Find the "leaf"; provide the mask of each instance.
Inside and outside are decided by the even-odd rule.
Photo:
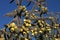
[[[14,2],[14,0],[11,0],[10,3]]]
[[[27,7],[31,4],[31,0],[27,5]]]
[[[11,12],[4,15],[5,16],[10,16],[8,17],[14,16],[18,13],[14,10],[14,11]]]
[[[20,5],[22,5],[22,0],[20,0]]]

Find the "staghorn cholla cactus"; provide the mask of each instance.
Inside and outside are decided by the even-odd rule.
[[[11,12],[4,15],[5,16],[13,17],[13,20],[9,23],[5,25],[4,24],[5,28],[0,31],[0,38],[2,33],[4,36],[3,35],[4,39],[5,40],[32,40],[32,39],[34,36],[36,40],[58,40],[56,39],[60,37],[60,30],[59,32],[60,26],[59,28],[60,24],[60,23],[56,22],[58,21],[58,16],[56,17],[52,15],[55,13],[48,12],[48,8],[43,5],[44,2],[46,2],[46,0],[25,0],[29,2],[27,6],[25,4],[23,7],[22,2],[24,0],[17,1],[19,0],[16,0],[16,3],[18,7],[16,10],[14,10]],[[26,6],[27,7],[32,3],[30,2],[34,3],[34,5],[31,10],[27,10]],[[45,17],[42,15],[45,14],[49,16]],[[47,20],[50,21],[51,24],[48,23]],[[13,0],[9,3],[11,3],[15,0]],[[37,9],[35,8],[39,8],[39,10]],[[58,12],[57,11],[58,14],[57,15],[60,13]],[[36,15],[38,14],[41,16]],[[25,19],[22,18],[23,16],[24,18]],[[7,31],[8,28],[9,31]],[[23,19],[23,20],[22,21],[22,19]]]

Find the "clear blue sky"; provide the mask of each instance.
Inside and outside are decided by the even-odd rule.
[[[10,1],[8,0],[0,0],[0,28],[3,28],[3,25],[9,23],[12,19],[13,18],[5,17],[3,18],[2,16],[7,13],[12,11],[13,10],[17,8],[16,4],[15,3],[14,1],[12,4],[9,4]],[[60,0],[46,0],[47,4],[48,2],[48,7],[49,11],[58,12],[60,12],[60,7],[59,3],[60,5]],[[24,4],[24,5],[28,2],[26,2],[22,4]],[[28,8],[31,9],[31,7]]]

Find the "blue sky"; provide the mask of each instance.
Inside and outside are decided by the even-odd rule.
[[[8,23],[13,19],[9,17],[3,17],[3,15],[7,13],[12,11],[13,10],[17,8],[16,4],[15,3],[14,1],[12,4],[9,4],[10,1],[8,0],[0,0],[0,28],[3,28],[3,25]],[[60,7],[59,3],[60,5],[60,0],[46,0],[46,1],[48,4],[48,8],[49,12],[53,11],[54,12],[60,12]],[[25,0],[24,1],[23,5],[27,4],[27,2],[25,2]],[[27,8],[30,9],[31,9],[31,7]]]

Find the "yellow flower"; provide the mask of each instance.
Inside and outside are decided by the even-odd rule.
[[[48,10],[46,6],[45,9],[46,12]]]
[[[0,35],[2,39],[4,36],[4,34],[3,34],[1,35]]]
[[[26,11],[26,7],[24,5],[23,7],[23,11]]]
[[[40,29],[39,33],[43,33],[42,29],[41,31]]]
[[[46,29],[49,31],[52,29],[50,28]]]
[[[8,24],[8,26],[7,24],[8,28],[12,27]]]
[[[34,36],[34,33],[32,33],[32,36]]]
[[[36,13],[38,10],[35,10]]]
[[[22,26],[23,30],[25,27],[26,26]]]
[[[27,27],[26,30],[29,30]]]
[[[25,22],[31,23],[31,20],[27,19],[24,19],[24,23]]]
[[[26,15],[27,18],[29,15]]]
[[[29,31],[26,32],[29,33]]]
[[[37,31],[35,31],[35,34],[37,34]]]
[[[31,24],[28,24],[28,26],[31,26]]]
[[[46,36],[47,37],[48,37],[47,33]]]
[[[23,32],[23,34],[28,34],[25,32]]]
[[[41,22],[44,24],[44,21]]]
[[[37,30],[37,28],[34,28],[34,30]]]
[[[14,30],[14,28],[9,29],[11,30],[12,33]]]
[[[21,27],[20,31],[22,32],[23,30]]]
[[[25,11],[25,13],[28,13],[28,11]]]
[[[31,20],[26,20],[30,23],[31,23]]]
[[[25,40],[28,40],[26,37]]]
[[[43,27],[43,24],[40,26]]]
[[[11,28],[12,27],[15,27],[16,26],[14,22],[10,23]]]
[[[17,26],[15,26],[14,29],[17,29]]]
[[[56,35],[53,36],[56,37]]]
[[[47,22],[46,25],[46,26],[50,26]]]
[[[25,31],[28,31],[26,30],[28,29],[24,28]]]
[[[41,10],[44,12],[48,11],[47,7],[41,6]]]
[[[27,23],[24,25],[29,26],[29,24]]]
[[[56,26],[53,28],[58,28]]]
[[[38,20],[39,24],[41,21],[42,20]]]
[[[32,14],[31,17],[33,19],[37,18],[38,17],[34,14]]]
[[[55,19],[53,17],[49,17],[51,19]]]
[[[25,11],[25,12],[26,15],[24,16],[28,17],[29,15],[28,11]]]
[[[31,30],[32,33],[34,30]]]
[[[43,27],[43,24],[41,23],[38,24],[42,26],[40,27]]]
[[[32,19],[36,19],[32,16],[31,17]]]
[[[60,40],[57,38],[55,38],[55,40]]]
[[[19,10],[23,10],[23,6],[19,6],[18,10],[19,8]]]
[[[44,31],[45,29],[46,28],[42,27],[41,30]]]
[[[24,19],[24,23],[26,20],[27,19]]]
[[[56,27],[59,27],[59,24],[55,24]]]

